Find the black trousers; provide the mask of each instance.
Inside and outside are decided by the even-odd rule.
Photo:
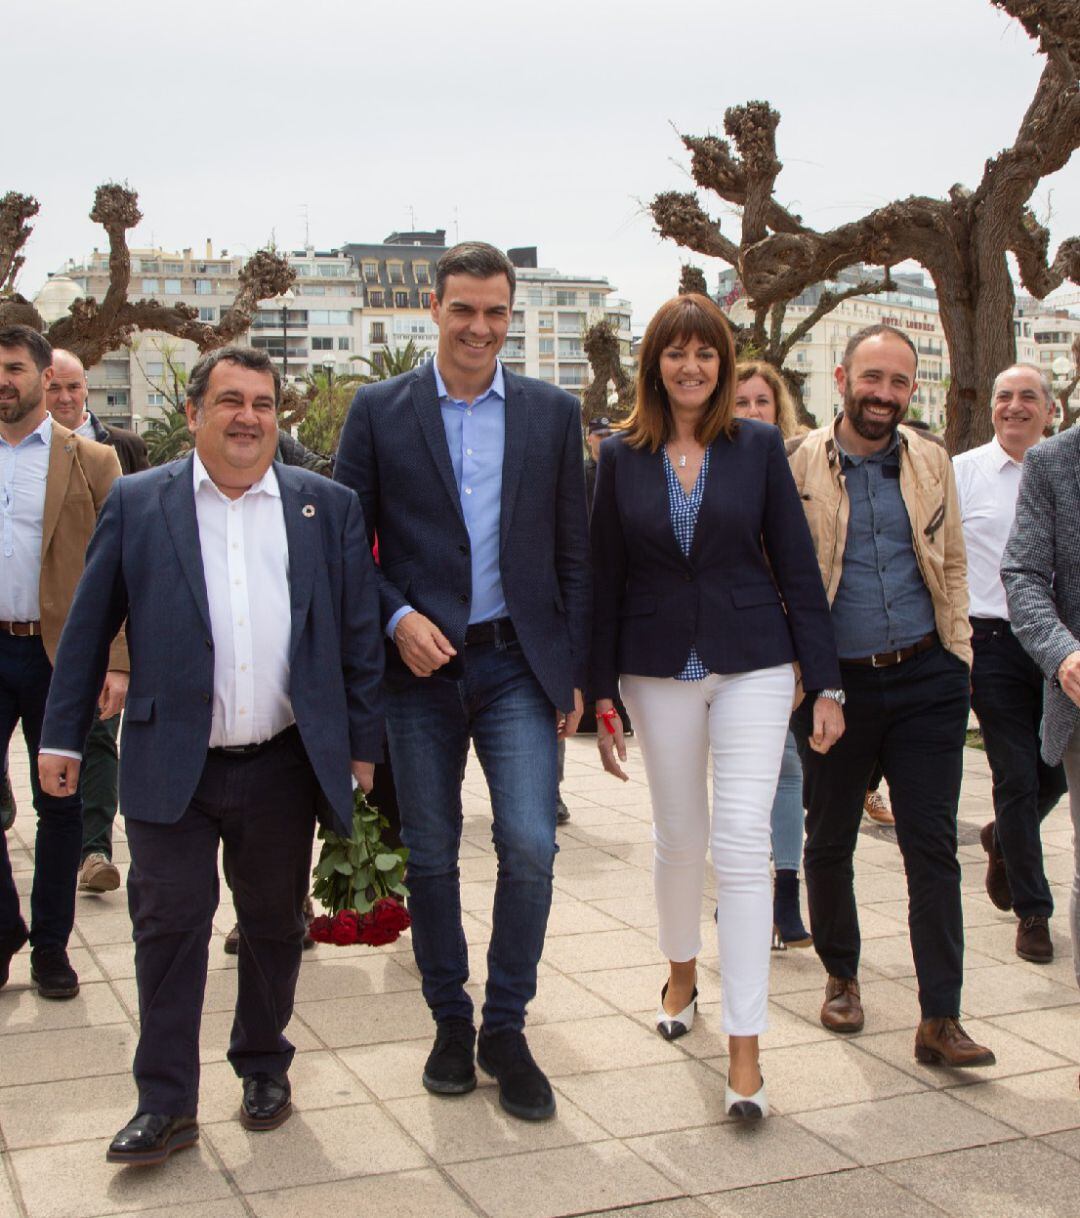
[[[956,822],[969,698],[969,671],[965,663],[939,645],[896,666],[879,669],[841,663],[846,698],[844,736],[824,757],[810,749],[807,742],[812,724],[812,700],[806,699],[792,722],[803,763],[807,837],[803,862],[814,946],[830,976],[856,978],[861,946],[854,886],[854,858],[867,783],[878,759],[890,788],[898,843],[904,860],[909,898],[909,928],[923,1018],[958,1016],[963,971],[963,933]]]
[[[302,906],[308,891],[318,785],[295,727],[257,754],[236,757],[210,752],[196,792],[181,819],[172,824],[158,824],[127,818],[126,827],[131,859],[128,883],[129,907],[133,924],[141,1029],[134,1064],[139,1112],[185,1115],[197,1113],[199,1074],[199,1034],[213,916],[219,900],[218,847],[223,842],[230,861],[230,878],[240,931],[236,1010],[227,1057],[239,1077],[258,1072],[284,1074],[295,1052],[283,1033],[292,1013],[304,933]]]
[[[991,619],[972,619],[974,661],[972,677],[972,706],[978,718],[993,779],[995,834],[1004,858],[1012,894],[1014,910],[1021,919],[1033,915],[1052,916],[1053,902],[1043,865],[1040,825],[1067,789],[1063,766],[1049,766],[1040,757],[1040,732],[1042,717],[1044,680],[1040,670],[1019,644],[1006,621]]]

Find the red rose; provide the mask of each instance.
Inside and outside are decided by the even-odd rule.
[[[409,914],[399,902],[392,898],[380,898],[374,905],[371,911],[361,920],[360,931],[360,942],[372,946],[379,946],[395,942],[403,929],[407,929],[411,921]]]
[[[324,943],[328,943],[332,942],[331,933],[331,920],[328,916],[322,915],[314,918],[307,929],[310,936],[315,942]]]
[[[359,941],[359,921],[356,912],[352,910],[344,910],[335,915],[331,924],[331,940],[335,945],[342,946],[353,945]]]

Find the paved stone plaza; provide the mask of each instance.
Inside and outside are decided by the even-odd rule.
[[[911,1050],[918,1013],[906,926],[904,878],[892,830],[864,828],[856,865],[863,934],[864,1033],[844,1041],[824,1031],[816,1019],[825,979],[813,951],[790,951],[773,957],[771,1019],[762,1061],[776,1115],[755,1128],[736,1127],[723,1118],[724,1054],[711,900],[703,901],[702,1006],[691,1036],[666,1044],[651,1026],[665,967],[656,947],[648,797],[639,756],[632,746],[628,786],[601,773],[592,738],[569,744],[564,795],[574,818],[559,834],[555,898],[537,998],[530,1012],[530,1044],[558,1091],[557,1119],[534,1127],[502,1115],[489,1079],[461,1100],[428,1097],[419,1080],[433,1032],[406,937],[388,949],[318,947],[305,955],[293,1024],[295,1115],[279,1132],[250,1135],[238,1123],[239,1086],[224,1058],[234,996],[234,962],[221,948],[233,914],[227,903],[217,917],[203,1025],[201,1142],[157,1169],[116,1169],[103,1162],[108,1139],[135,1111],[130,1068],[137,1009],[130,930],[123,893],[79,897],[71,957],[83,984],[76,1001],[46,1003],[29,990],[29,951],[18,954],[0,1001],[0,1218],[76,1218],[119,1213],[159,1218],[286,1218],[331,1215],[533,1218],[604,1213],[650,1218],[884,1216],[985,1218],[1073,1216],[1080,1212],[1080,1004],[1066,937],[1072,835],[1064,806],[1045,823],[1044,845],[1059,915],[1052,924],[1057,960],[1050,966],[1025,965],[1013,953],[1015,920],[994,910],[983,891],[984,858],[976,833],[989,814],[989,778],[982,752],[968,750],[961,821],[967,943],[964,1019],[970,1034],[996,1051],[997,1067],[965,1074],[917,1066]],[[462,889],[468,940],[487,941],[495,871],[484,782],[475,764],[468,773]],[[21,744],[11,754],[20,812],[9,842],[24,901],[29,890],[32,813]],[[486,962],[478,945],[472,963],[479,999]]]

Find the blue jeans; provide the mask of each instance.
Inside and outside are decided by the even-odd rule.
[[[555,710],[530,669],[517,642],[470,645],[463,655],[462,677],[392,678],[386,682],[386,722],[401,817],[402,837],[410,852],[407,873],[414,953],[421,973],[423,992],[436,1021],[473,1017],[473,1003],[465,989],[469,974],[467,949],[462,925],[458,861],[462,824],[461,786],[471,738],[489,786],[493,815],[493,840],[498,862],[483,1025],[486,1030],[523,1029],[526,1006],[535,994],[537,966],[542,952],[551,898],[556,826],[557,763]]]
[[[776,870],[800,870],[803,854],[804,820],[802,767],[795,737],[789,729],[786,737],[776,793],[771,810],[771,827],[773,862]]]
[[[82,803],[78,793],[59,799],[43,793],[37,779],[37,753],[52,667],[40,637],[16,637],[0,633],[0,751],[5,751],[20,718],[28,753],[33,802],[37,815],[34,876],[30,902],[31,916],[30,940],[33,947],[66,947],[74,922],[76,885],[82,838]],[[0,833],[0,941],[23,926],[18,896],[11,870],[5,833]]]

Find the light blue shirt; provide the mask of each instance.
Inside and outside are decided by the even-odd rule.
[[[499,563],[502,477],[505,442],[505,384],[502,364],[497,360],[492,384],[471,403],[450,397],[436,362],[432,365],[446,439],[464,520],[470,537],[471,571],[471,592],[469,624],[507,617]],[[398,622],[413,609],[404,605],[389,620],[385,631],[392,638]]]
[[[0,620],[24,622],[40,620],[39,590],[44,508],[53,426],[51,415],[47,415],[35,430],[14,447],[0,436],[0,511],[2,518],[0,537]]]

